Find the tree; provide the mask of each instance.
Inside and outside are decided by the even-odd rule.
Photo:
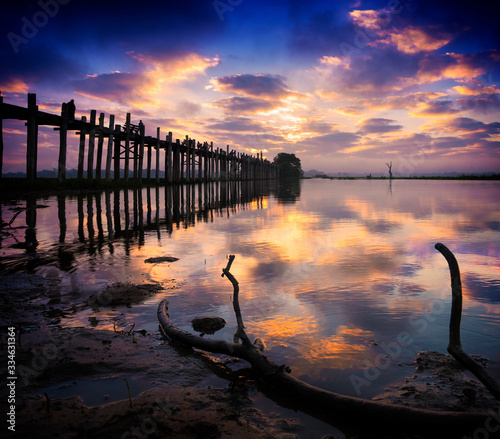
[[[393,175],[392,177],[392,160],[390,163],[386,163],[386,164],[388,167],[389,174],[389,178],[392,179]]]
[[[293,154],[285,153],[280,153],[272,160],[279,166],[280,174],[281,178],[293,178],[297,179],[301,177],[302,173],[301,163],[300,159]]]

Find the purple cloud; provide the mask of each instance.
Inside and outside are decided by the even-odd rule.
[[[230,76],[215,78],[212,81],[217,91],[246,96],[251,97],[281,99],[298,94],[289,90],[284,82],[285,78],[281,75],[257,74],[259,75],[247,74],[239,74]]]
[[[367,134],[392,132],[399,131],[403,128],[402,125],[397,125],[394,120],[381,118],[371,118],[362,121],[358,125],[361,132]]]
[[[254,114],[261,111],[269,111],[279,106],[279,102],[240,96],[232,96],[234,97],[220,99],[216,100],[211,103],[213,107],[221,109],[228,113],[250,114]]]

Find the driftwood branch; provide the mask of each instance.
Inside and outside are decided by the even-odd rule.
[[[252,344],[251,343],[244,329],[244,325],[239,304],[239,285],[237,281],[234,277],[230,272],[230,268],[236,256],[230,254],[226,268],[223,269],[222,277],[226,276],[229,279],[233,286],[233,307],[236,316],[238,329],[235,335],[234,342],[237,343],[240,338],[244,344],[248,344]]]
[[[445,258],[448,263],[450,271],[452,296],[452,305],[449,329],[449,344],[447,350],[455,359],[467,369],[471,371],[495,397],[500,402],[500,384],[485,370],[483,366],[464,352],[461,342],[460,330],[463,298],[460,272],[458,263],[453,253],[442,243],[437,243],[435,247]]]
[[[178,328],[171,321],[168,311],[168,300],[161,301],[158,308],[158,317],[160,328],[165,335],[190,346],[204,351],[238,357],[249,362],[261,383],[284,397],[289,405],[319,418],[336,426],[343,425],[354,430],[372,430],[376,428],[385,431],[425,432],[427,437],[443,437],[443,428],[446,429],[446,436],[463,435],[483,426],[485,421],[492,416],[487,413],[441,412],[395,405],[343,395],[313,386],[294,377],[287,366],[279,366],[265,355],[250,342],[244,330],[238,300],[238,283],[229,270],[234,259],[232,255],[223,273],[232,283],[234,291],[233,303],[235,311],[239,316],[238,327],[242,343],[233,343],[222,340],[212,340],[198,336]]]

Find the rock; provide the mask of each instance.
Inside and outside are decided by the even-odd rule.
[[[170,262],[174,262],[179,260],[179,258],[169,256],[165,256],[163,257],[155,257],[149,258],[144,261],[146,263],[153,263]]]
[[[259,338],[256,338],[253,343],[253,344],[256,348],[262,352],[263,352],[266,346],[263,340]]]
[[[223,328],[227,322],[222,318],[215,316],[206,316],[204,317],[197,317],[192,320],[191,323],[194,330],[203,334],[212,334]]]
[[[119,283],[121,282],[107,286],[104,290],[92,295],[86,300],[86,304],[91,307],[96,311],[103,307],[129,306],[139,303],[156,294],[162,287],[157,284],[145,284]]]

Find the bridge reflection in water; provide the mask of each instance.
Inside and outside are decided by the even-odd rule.
[[[146,234],[155,233],[159,241],[165,234],[169,235],[176,229],[193,227],[200,222],[213,222],[216,217],[229,217],[242,210],[264,208],[269,195],[279,190],[277,181],[253,181],[214,182],[190,185],[179,185],[72,194],[61,194],[54,197],[37,198],[33,196],[26,198],[26,205],[3,206],[3,220],[6,224],[16,216],[9,229],[10,237],[0,238],[0,246],[10,249],[0,259],[0,273],[28,270],[40,265],[55,263],[62,270],[72,269],[77,254],[114,253],[114,246],[117,241],[128,256],[134,246],[143,247]],[[37,236],[42,229],[44,236]],[[21,225],[24,216],[26,226]],[[57,203],[57,220],[55,209]]]

